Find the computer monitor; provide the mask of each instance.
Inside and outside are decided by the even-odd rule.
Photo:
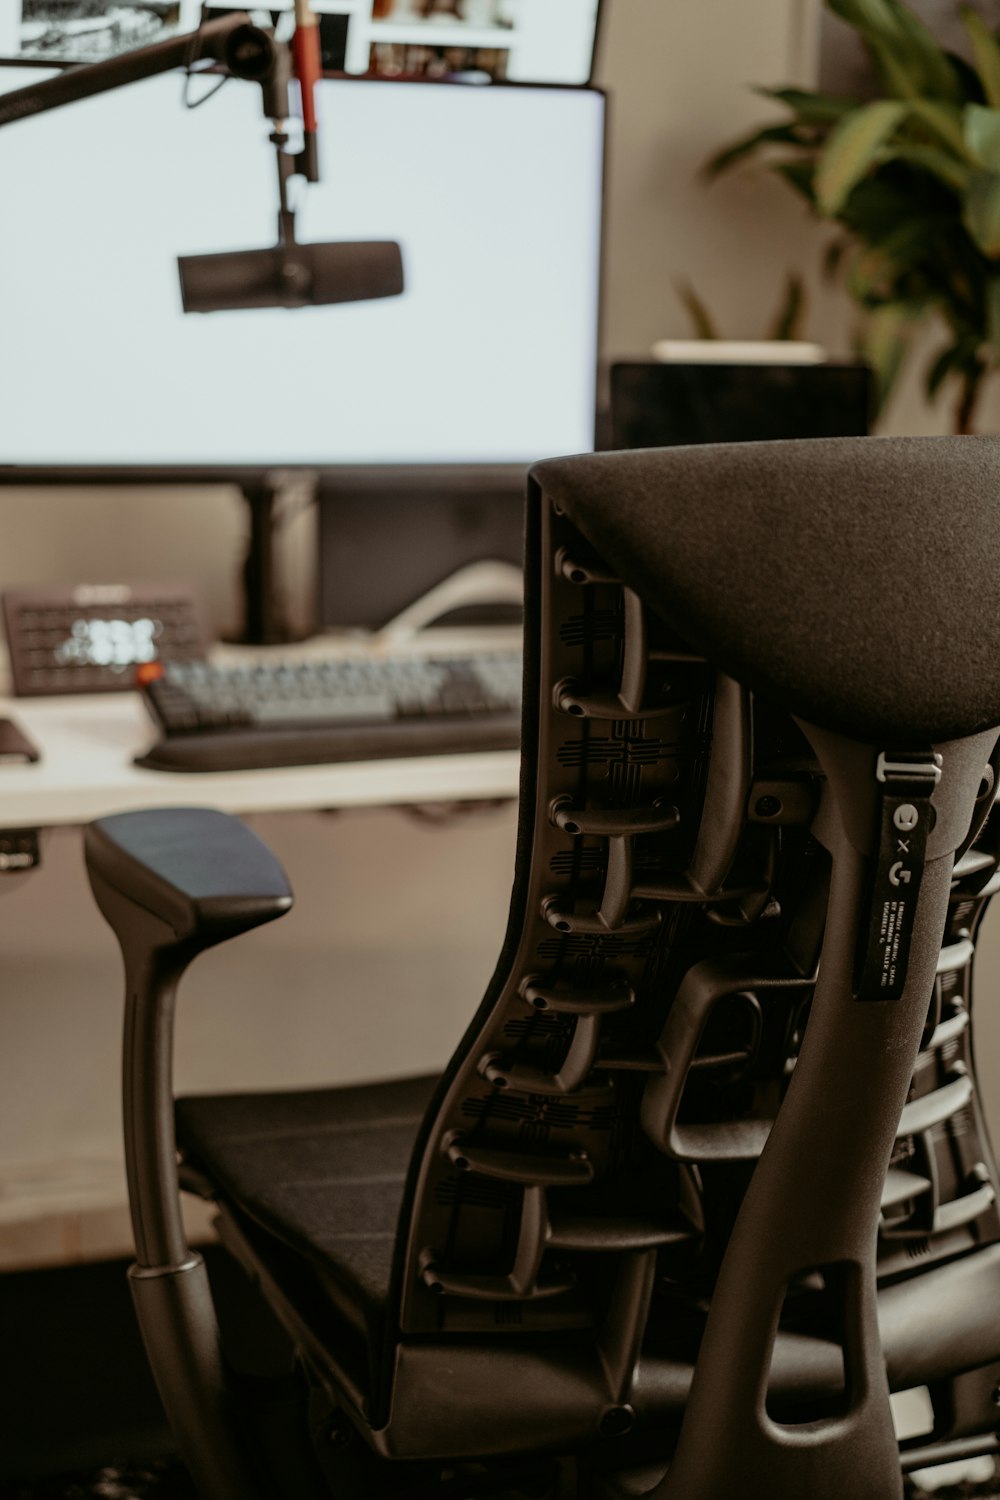
[[[601,0],[347,0],[311,0],[317,18],[324,70],[371,76],[404,77],[476,76],[513,81],[582,84],[590,81]],[[198,24],[202,0],[177,0],[159,5],[65,4],[0,5],[0,60],[9,58],[77,64],[93,62],[193,30]],[[294,0],[270,0],[267,9],[282,36],[290,29]],[[206,17],[249,6],[211,5],[206,8]]]
[[[782,363],[777,352],[773,363],[747,363],[624,361],[613,365],[610,374],[610,447],[637,448],[722,442],[851,436],[862,436],[868,433],[872,407],[871,370],[863,364],[846,362]]]
[[[377,629],[389,623],[417,598],[472,564],[484,561],[505,563],[520,568],[523,555],[525,471],[521,466],[420,466],[328,470],[320,479],[318,551],[318,610],[320,623],[327,629]],[[485,591],[479,598],[442,611],[442,623],[506,623],[517,618],[517,610],[491,590],[487,573]]]
[[[0,316],[6,355],[0,366],[0,482],[231,480],[257,490],[276,469],[315,469],[324,506],[335,506],[340,469],[445,466],[450,512],[459,478],[474,505],[482,466],[522,473],[535,458],[590,449],[594,441],[605,102],[597,91],[559,87],[327,80],[319,88],[321,182],[299,192],[298,230],[302,240],[398,239],[407,287],[400,298],[335,306],[186,315],[181,311],[177,255],[265,246],[275,239],[276,173],[257,87],[233,80],[199,110],[183,109],[181,75],[167,75],[0,129],[0,175],[8,202],[22,204],[19,232],[0,242]],[[426,548],[425,517],[436,498],[418,485],[408,535],[393,533],[398,550]],[[28,69],[0,71],[0,87],[21,87]],[[521,535],[516,506],[508,524],[509,552]],[[366,503],[378,508],[377,482]]]
[[[406,288],[402,297],[336,306],[187,314],[181,311],[176,256],[263,246],[275,242],[276,171],[256,85],[231,80],[199,110],[183,109],[181,77],[168,74],[0,129],[0,178],[8,204],[19,204],[18,229],[0,242],[0,318],[6,354],[0,365],[0,463],[25,465],[270,466],[393,463],[516,463],[587,448],[593,443],[603,149],[603,97],[589,89],[327,80],[319,88],[321,182],[303,190],[297,228],[302,240],[395,239],[402,245]]]

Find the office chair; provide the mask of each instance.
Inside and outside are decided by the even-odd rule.
[[[125,1121],[137,1256],[131,1283],[151,1362],[182,1453],[206,1498],[654,1496],[659,1500],[882,1500],[902,1494],[905,1469],[995,1450],[1000,1364],[999,1189],[973,1071],[969,1022],[973,939],[1000,876],[1000,826],[993,815],[1000,716],[1000,438],[783,441],[586,456],[537,465],[529,483],[522,814],[508,933],[494,978],[443,1076],[303,1092],[181,1099],[175,1109],[181,1185],[216,1201],[221,1238],[246,1274],[217,1317],[203,1261],[187,1247],[179,1218],[170,1060],[173,990],[195,954],[287,909],[291,895],[276,861],[244,826],[214,811],[152,811],[103,818],[87,831],[89,877],[126,960]],[[927,1419],[899,1448],[888,1396],[919,1388]]]

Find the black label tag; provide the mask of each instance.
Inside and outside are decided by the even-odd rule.
[[[895,1000],[902,995],[905,983],[917,901],[923,871],[932,812],[927,796],[894,795],[886,791],[881,800],[881,827],[879,851],[872,890],[867,940],[855,997],[860,1000]]]

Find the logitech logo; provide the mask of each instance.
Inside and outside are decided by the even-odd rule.
[[[919,821],[919,813],[913,804],[904,803],[895,809],[893,820],[896,829],[901,833],[911,833]],[[894,887],[910,883],[913,871],[909,870],[900,858],[888,870],[888,879]],[[895,852],[899,855],[910,856],[910,839],[897,836]]]

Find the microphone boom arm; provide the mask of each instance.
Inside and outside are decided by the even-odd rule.
[[[207,57],[223,63],[233,76],[259,81],[265,89],[265,112],[272,114],[267,96],[272,81],[281,82],[275,75],[283,73],[286,86],[289,67],[280,65],[282,50],[270,33],[254,25],[244,11],[207,22],[197,30],[156,42],[115,57],[69,69],[58,76],[0,95],[0,126],[184,66]],[[272,116],[285,113],[279,102]]]

